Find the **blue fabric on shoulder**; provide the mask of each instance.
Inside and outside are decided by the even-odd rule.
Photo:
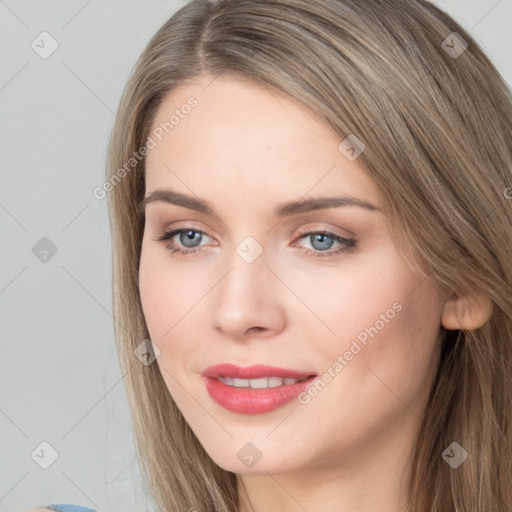
[[[96,510],[82,506],[78,505],[70,504],[52,504],[44,506],[47,508],[53,510],[57,512],[97,512]]]

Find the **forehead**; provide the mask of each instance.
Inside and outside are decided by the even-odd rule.
[[[213,198],[236,192],[249,198],[264,192],[266,200],[275,202],[312,195],[340,193],[362,198],[375,204],[380,201],[376,185],[356,160],[351,162],[338,148],[343,139],[303,105],[281,93],[222,76],[214,79],[210,78],[176,88],[168,94],[159,109],[153,123],[152,134],[158,129],[162,140],[153,137],[157,145],[148,153],[146,161],[146,191],[168,186],[185,192]]]

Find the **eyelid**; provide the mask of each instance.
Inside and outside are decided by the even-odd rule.
[[[297,229],[295,232],[298,235],[307,234],[312,232],[323,233],[321,232],[332,234],[348,240],[356,238],[356,234],[348,229],[344,229],[330,225],[325,226],[327,224],[320,222],[322,223],[309,223]]]
[[[175,231],[191,229],[200,233],[212,239],[222,239],[222,237],[213,236],[210,233],[211,230],[208,228],[198,227],[196,221],[179,221],[176,223],[167,223],[160,229],[156,230],[161,233]]]
[[[294,234],[292,236],[302,235],[313,231],[316,232],[326,232],[334,234],[342,238],[348,239],[356,237],[356,234],[352,231],[346,228],[341,228],[330,225],[325,226],[329,223],[318,221],[308,221],[305,226],[303,220],[300,227],[294,230]],[[191,221],[178,221],[175,223],[165,223],[162,228],[156,230],[160,232],[168,232],[181,229],[193,229],[204,234],[213,239],[222,240],[222,236],[212,236],[210,233],[210,228],[197,227],[196,224],[203,224],[199,222],[190,220]]]

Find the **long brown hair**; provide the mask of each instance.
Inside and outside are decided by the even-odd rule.
[[[239,506],[235,475],[218,467],[203,449],[170,396],[157,364],[143,365],[134,355],[134,349],[149,337],[139,298],[138,270],[145,215],[139,211],[144,192],[145,151],[154,138],[150,132],[157,111],[167,93],[199,77],[225,74],[285,93],[314,112],[343,139],[354,133],[367,146],[358,161],[381,189],[394,240],[412,265],[419,261],[426,277],[439,285],[441,292],[462,294],[477,290],[494,302],[490,320],[477,330],[445,331],[439,368],[411,457],[410,512],[506,512],[512,507],[512,257],[512,99],[509,87],[472,37],[446,13],[424,0],[193,0],[180,9],[157,31],[138,60],[122,96],[110,142],[104,190],[108,191],[113,247],[113,298],[116,340],[133,419],[137,451],[149,488],[162,510],[237,511]],[[467,460],[455,470],[444,461],[441,454],[455,441],[469,454]]]

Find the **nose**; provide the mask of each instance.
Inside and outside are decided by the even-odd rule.
[[[254,261],[248,262],[237,254],[231,259],[231,266],[229,270],[220,281],[211,297],[213,304],[211,320],[213,326],[222,336],[238,340],[244,340],[254,337],[270,337],[274,336],[283,330],[286,324],[286,316],[284,308],[284,286],[272,270],[268,267],[264,253]]]

